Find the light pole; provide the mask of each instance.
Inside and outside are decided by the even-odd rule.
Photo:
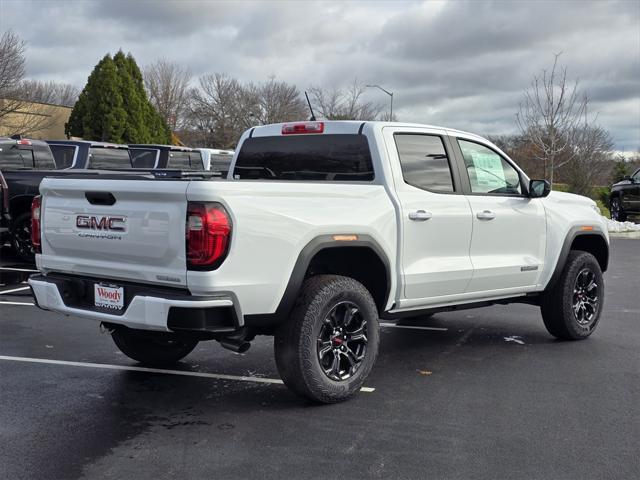
[[[390,114],[389,121],[393,121],[393,96],[394,96],[393,92],[390,92],[378,85],[374,84],[375,85],[366,85],[367,88],[377,88],[384,92],[385,93],[390,96]]]

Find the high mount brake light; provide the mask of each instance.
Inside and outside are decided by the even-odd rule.
[[[19,141],[18,139],[16,143],[19,145],[25,145],[29,146],[33,144],[32,143],[30,140],[24,139],[20,139]]]
[[[284,124],[282,127],[282,135],[295,134],[319,134],[323,133],[324,129],[324,122],[304,122],[302,123],[294,123]]]
[[[35,253],[41,253],[41,196],[38,195],[33,198],[31,206],[31,240],[33,248]]]
[[[224,207],[218,203],[211,203],[189,202],[187,207],[186,234],[187,268],[191,270],[214,270],[222,264],[228,253],[230,242],[232,227],[231,219]]]

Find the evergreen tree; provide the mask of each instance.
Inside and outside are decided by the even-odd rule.
[[[169,129],[149,101],[144,88],[140,71],[132,56],[119,51],[113,58],[108,54],[98,63],[89,77],[87,83],[72,111],[69,121],[64,128],[67,135],[82,137],[87,140],[95,140],[119,143],[169,143],[171,138]]]

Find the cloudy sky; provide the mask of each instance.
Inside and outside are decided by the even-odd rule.
[[[66,81],[82,87],[93,66],[107,52],[130,51],[142,66],[160,57],[189,66],[195,77],[204,73],[225,72],[240,79],[260,81],[272,75],[304,89],[311,85],[340,86],[356,78],[363,83],[378,83],[395,94],[395,111],[401,120],[443,125],[484,134],[515,133],[514,113],[533,75],[552,65],[554,53],[563,52],[561,58],[572,79],[579,78],[581,89],[591,97],[591,111],[598,112],[598,121],[611,132],[618,150],[640,150],[640,1],[631,0],[587,2],[581,1],[408,1],[364,1],[342,2],[289,1],[129,1],[50,1],[0,0],[0,32],[11,28],[27,41],[27,75],[34,79]],[[386,104],[388,97],[373,89],[366,97]]]

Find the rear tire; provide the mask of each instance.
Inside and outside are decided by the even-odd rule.
[[[35,259],[35,256],[31,240],[31,213],[25,213],[16,218],[11,227],[11,244],[16,254],[21,261],[28,263],[34,263]]]
[[[613,197],[610,202],[610,213],[612,219],[618,221],[623,222],[627,220],[627,213],[623,210],[621,202],[619,197]]]
[[[542,315],[545,326],[550,334],[560,339],[567,340],[580,340],[589,337],[598,325],[604,302],[604,282],[600,266],[592,254],[582,251],[570,251],[565,266],[557,283],[552,290],[543,296],[541,306]]]
[[[284,384],[298,395],[320,403],[334,403],[343,401],[353,396],[359,391],[375,363],[379,346],[379,329],[377,308],[368,290],[354,279],[335,275],[319,275],[306,280],[291,316],[276,332],[274,344],[276,363]]]
[[[150,332],[120,327],[112,331],[112,338],[117,347],[128,357],[141,363],[154,366],[164,366],[176,363],[190,353],[198,344],[198,340],[187,339],[174,335],[176,334],[157,332]]]

